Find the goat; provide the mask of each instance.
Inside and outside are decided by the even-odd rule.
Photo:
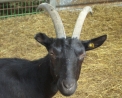
[[[51,5],[46,3],[43,3],[38,6],[38,9],[45,9],[50,15],[54,24],[56,34],[56,38],[50,38],[46,35],[43,33],[38,33],[35,35],[35,39],[40,43],[45,46],[48,52],[48,54],[43,58],[37,60],[31,61],[25,59],[13,58],[1,58],[0,61],[0,98],[51,98],[58,92],[56,91],[60,91],[61,94],[65,96],[69,96],[73,94],[76,90],[77,86],[77,81],[78,81],[82,63],[86,54],[86,51],[94,49],[102,45],[107,38],[107,35],[99,36],[99,37],[84,41],[80,40],[79,41],[80,34],[83,24],[84,21],[87,14],[92,11],[91,7],[88,6],[83,9],[81,13],[80,13],[76,23],[72,37],[66,37],[64,27],[60,17],[58,13]]]

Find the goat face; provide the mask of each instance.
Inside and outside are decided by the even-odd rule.
[[[81,68],[81,65],[85,56],[85,51],[93,49],[98,47],[103,44],[103,43],[106,39],[106,35],[100,37],[85,41],[81,41],[76,38],[56,38],[58,39],[48,38],[45,34],[39,33],[34,37],[40,43],[44,45],[47,49],[49,53],[50,61],[50,67],[52,76],[57,80],[57,87],[60,92],[64,95],[67,96],[72,95],[75,91],[77,87],[77,80],[78,80]]]

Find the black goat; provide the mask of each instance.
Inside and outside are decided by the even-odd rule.
[[[63,95],[68,96],[72,95],[75,91],[77,87],[77,81],[79,78],[80,71],[81,69],[81,65],[85,56],[85,51],[91,50],[98,47],[102,45],[105,40],[106,40],[107,36],[105,35],[90,40],[84,41],[79,40],[79,37],[81,30],[83,22],[87,14],[92,9],[89,7],[85,7],[81,13],[80,14],[75,27],[73,35],[70,39],[70,37],[66,38],[64,28],[60,18],[57,12],[53,7],[46,3],[42,3],[44,4],[39,5],[38,9],[42,8],[46,9],[49,13],[53,21],[55,28],[57,36],[58,37],[54,39],[49,37],[42,33],[38,33],[35,37],[36,40],[40,43],[45,46],[48,51],[48,53],[45,57],[38,60],[33,61],[29,61],[24,59],[10,58],[6,58],[0,59],[0,98],[50,98],[55,95],[58,90],[63,94]]]

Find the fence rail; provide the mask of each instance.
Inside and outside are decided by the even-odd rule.
[[[76,0],[75,2],[71,2],[67,3],[63,2],[63,3],[58,2],[57,6],[55,6],[59,8],[62,7],[69,7],[73,6],[86,5],[99,4],[103,4],[104,2],[104,4],[118,2],[122,2],[122,0],[78,0],[80,1]]]
[[[0,0],[0,3],[11,2],[26,2],[33,1],[31,0]],[[34,1],[43,1],[45,0],[32,0]]]
[[[71,0],[73,1],[69,0],[71,2],[65,2],[65,0],[58,0],[57,3],[56,7],[60,8],[61,7],[68,7],[72,6],[85,5],[97,4],[106,3],[111,3],[118,2],[122,2],[122,0]]]
[[[9,2],[13,2],[13,0],[0,0],[0,3]],[[14,2],[18,1],[22,1],[20,0],[14,0]]]

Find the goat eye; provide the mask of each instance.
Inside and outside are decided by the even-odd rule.
[[[56,59],[56,57],[54,53],[52,52],[50,52],[50,56],[54,59]]]
[[[49,54],[52,56],[55,54],[52,52]]]
[[[53,50],[50,50],[49,53],[52,57],[54,54]]]

